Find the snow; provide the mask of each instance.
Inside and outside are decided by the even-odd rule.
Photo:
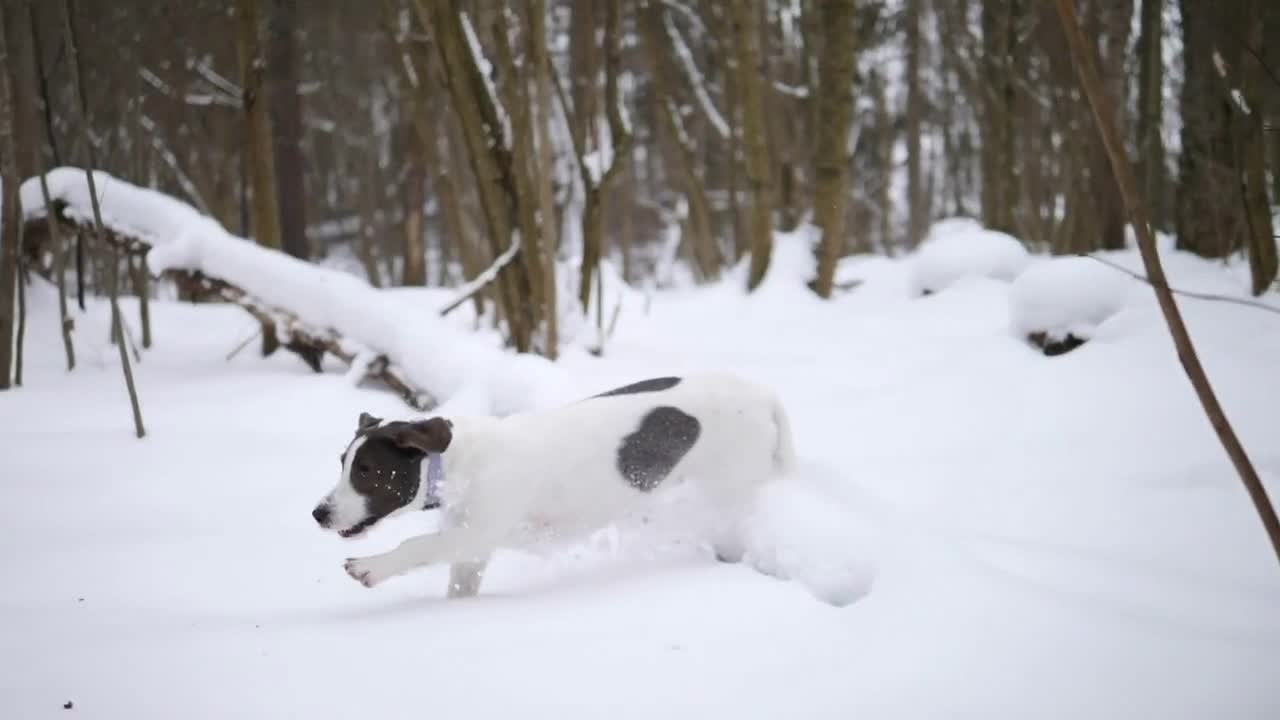
[[[1151,292],[1122,272],[1089,257],[1070,256],[1048,259],[1032,264],[1013,281],[1009,293],[1011,322],[1014,333],[1023,338],[1031,333],[1044,332],[1049,340],[1062,340],[1069,334],[1080,339],[1090,339],[1098,326],[1121,310],[1134,292],[1141,289],[1144,297]]]
[[[18,718],[66,717],[63,703],[100,718],[706,717],[905,718],[1268,718],[1280,715],[1280,574],[1252,508],[1186,382],[1154,304],[1137,293],[1098,330],[1107,338],[1049,361],[1009,333],[1010,295],[1020,286],[975,270],[923,302],[910,293],[920,259],[848,258],[837,274],[863,284],[824,303],[802,287],[812,267],[810,230],[779,237],[774,266],[757,294],[744,294],[742,266],[713,286],[657,292],[647,311],[625,311],[602,359],[569,345],[559,363],[574,398],[643,377],[710,369],[732,370],[776,388],[789,410],[801,459],[797,477],[763,496],[748,540],[753,563],[782,577],[716,562],[673,523],[626,525],[539,551],[498,553],[478,599],[445,601],[446,571],[434,567],[368,591],[341,573],[343,558],[382,549],[435,525],[432,515],[406,516],[360,540],[343,542],[317,529],[307,513],[336,478],[336,461],[362,410],[390,418],[410,414],[390,392],[351,385],[336,365],[316,376],[290,356],[223,358],[253,325],[236,307],[153,303],[156,344],[135,368],[150,436],[137,442],[100,301],[75,317],[80,367],[63,370],[55,295],[43,282],[31,291],[26,385],[0,400],[0,524],[12,540],[2,555],[0,715]],[[1280,330],[1273,314],[1189,298],[1180,305],[1225,407],[1274,497],[1280,496],[1280,384],[1274,380]],[[1248,296],[1248,269],[1172,251],[1166,257],[1174,286]],[[388,311],[398,302],[425,323],[448,291],[383,291]],[[468,381],[468,389],[513,403],[544,379],[515,370],[507,387]],[[454,335],[421,355],[434,363],[457,353]],[[456,335],[472,328],[466,305],[443,324]],[[1071,273],[1046,269],[1048,280],[1027,284],[1044,290]],[[1120,250],[1107,258],[1139,269],[1136,253]],[[495,343],[483,330],[471,342]]]
[[[1010,281],[1025,267],[1029,259],[1027,251],[1017,239],[1007,234],[985,228],[977,221],[967,218],[950,218],[934,224],[916,252],[913,264],[913,286],[918,293],[935,293],[944,290],[960,279],[975,276]]]
[[[143,240],[153,247],[145,258],[153,275],[176,268],[201,271],[210,276],[227,280],[267,305],[290,310],[314,327],[332,328],[350,340],[390,357],[416,385],[446,402],[456,395],[476,404],[475,411],[503,414],[560,401],[564,371],[534,356],[515,358],[464,330],[434,318],[435,313],[404,305],[391,293],[381,292],[349,273],[310,264],[229,234],[213,219],[164,194],[124,182],[100,171],[94,173],[105,225]],[[47,174],[51,197],[67,202],[67,214],[77,220],[92,222],[88,187],[83,170],[60,167]],[[30,217],[45,213],[37,177],[24,182],[21,189],[24,212]]]

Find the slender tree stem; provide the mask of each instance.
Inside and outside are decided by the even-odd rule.
[[[1160,260],[1144,203],[1138,190],[1134,172],[1125,156],[1110,98],[1102,89],[1098,74],[1073,8],[1073,0],[1056,0],[1057,9],[1068,43],[1073,62],[1092,111],[1131,222],[1136,231],[1141,257],[1172,337],[1180,362],[1207,416],[1253,502],[1277,557],[1280,562],[1280,523],[1259,476],[1221,406],[1198,356],[1168,283]]]

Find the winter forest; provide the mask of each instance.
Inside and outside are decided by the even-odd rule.
[[[706,717],[1274,717],[1280,713],[1280,524],[1270,501],[1280,489],[1280,3],[1266,0],[157,0],[0,0],[0,525],[8,529],[0,566],[0,717],[197,717]],[[703,373],[731,373],[776,393],[794,435],[796,465],[754,493],[739,526],[742,561],[726,562],[702,531],[729,511],[672,481],[606,523],[495,550],[477,596],[457,598],[449,563],[435,560],[374,588],[342,561],[485,518],[463,495],[472,475],[530,453],[511,483],[545,483],[551,517],[576,522],[595,502],[545,480],[558,452],[606,459],[573,475],[615,474],[634,435],[607,430],[627,407],[683,402],[682,385],[610,404],[592,396],[641,380],[671,377],[691,387]],[[483,418],[526,430],[464,466],[443,447],[419,456],[410,495],[426,512],[393,512],[366,536],[339,542],[312,508],[338,494],[374,421],[433,418]],[[722,468],[739,467],[755,441],[746,435],[718,455],[690,441]],[[584,401],[602,415],[571,433],[553,418]],[[705,445],[724,406],[698,411]],[[442,454],[444,507],[430,496]]]

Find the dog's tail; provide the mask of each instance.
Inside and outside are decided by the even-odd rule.
[[[775,396],[772,405],[772,416],[776,433],[773,457],[775,474],[782,475],[791,473],[796,465],[796,457],[790,423],[787,413],[780,400]]]

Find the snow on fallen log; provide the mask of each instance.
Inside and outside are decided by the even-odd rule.
[[[420,411],[457,396],[468,411],[505,414],[544,404],[562,388],[558,368],[537,356],[517,356],[441,320],[435,308],[415,308],[390,293],[381,292],[354,275],[314,265],[228,233],[218,222],[176,198],[123,181],[103,172],[95,172],[104,225],[108,230],[108,240],[129,251],[144,253],[151,274],[173,273],[184,288],[240,305],[279,335],[279,342],[304,358],[316,370],[325,351],[349,363],[367,363],[368,375],[385,382]],[[63,167],[46,175],[57,218],[82,230],[92,225],[89,191],[83,169]],[[27,221],[42,220],[47,216],[37,177],[22,183],[22,203]]]

